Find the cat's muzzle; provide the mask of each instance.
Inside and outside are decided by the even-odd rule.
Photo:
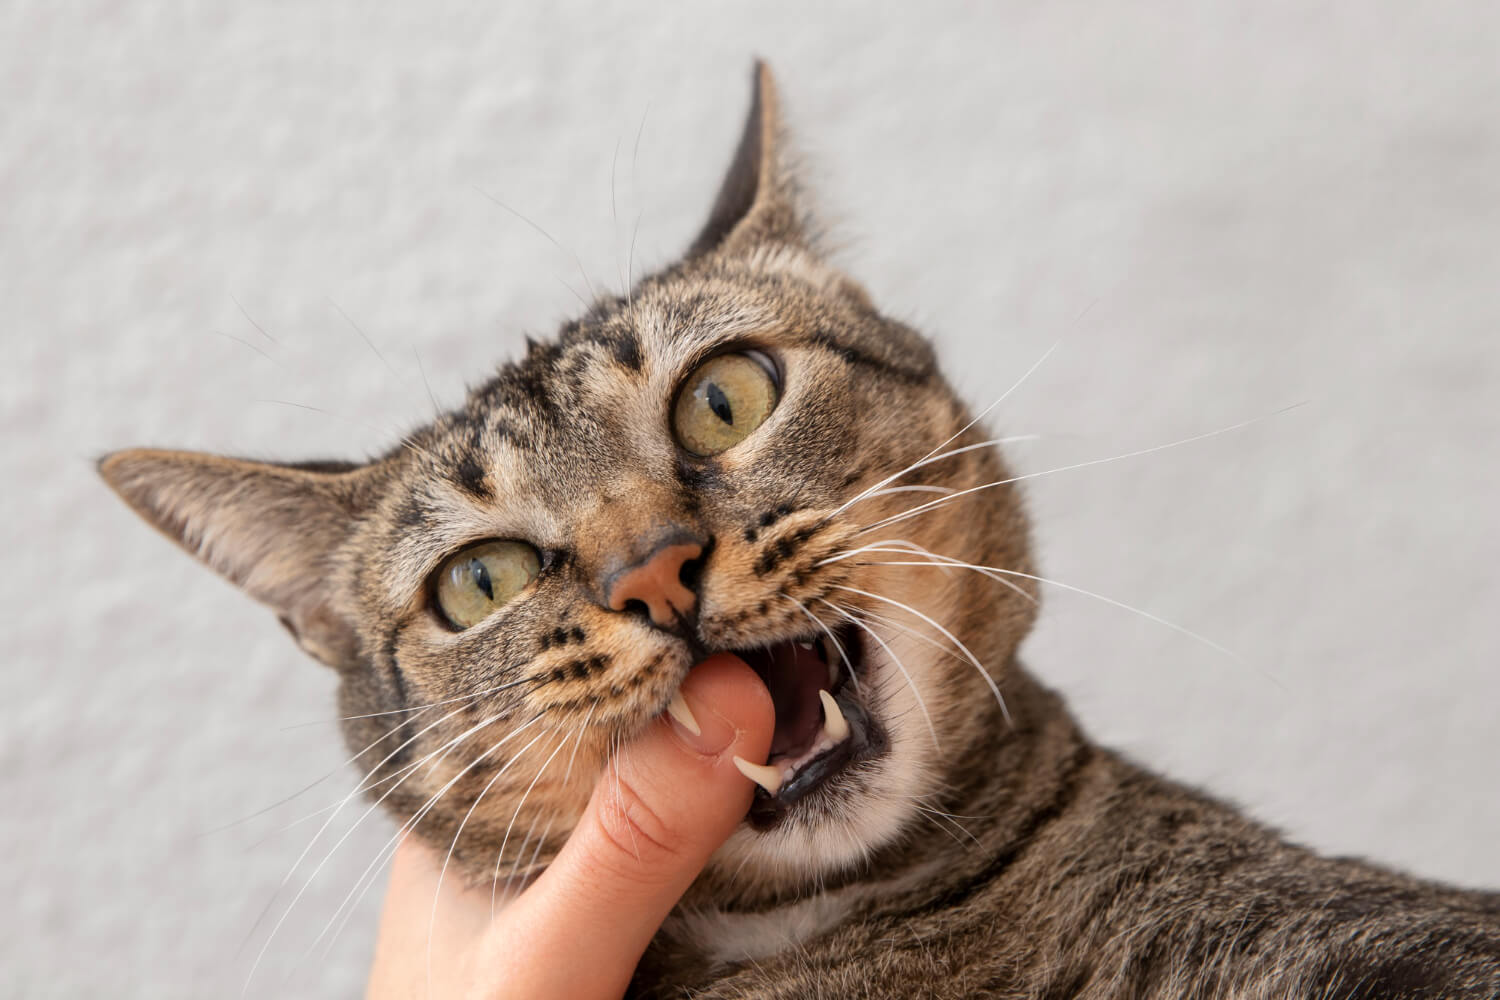
[[[761,830],[773,828],[795,809],[809,805],[812,799],[839,792],[830,782],[853,763],[879,755],[885,748],[885,735],[870,714],[861,684],[867,677],[863,639],[852,625],[835,631],[733,652],[745,660],[765,682],[775,705],[776,726],[766,766],[744,769],[758,786],[748,817],[753,826]]]

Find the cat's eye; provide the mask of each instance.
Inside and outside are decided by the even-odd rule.
[[[692,454],[706,457],[722,452],[743,440],[766,420],[778,401],[778,388],[772,362],[758,351],[718,355],[706,361],[691,373],[679,392],[673,411],[674,430],[681,445]]]
[[[438,570],[433,592],[440,611],[455,628],[465,629],[481,621],[496,609],[514,598],[534,580],[540,571],[540,557],[533,547],[517,541],[485,541],[469,547],[450,557]]]

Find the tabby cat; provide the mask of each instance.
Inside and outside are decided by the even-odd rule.
[[[999,452],[942,377],[924,337],[878,312],[866,290],[827,261],[787,146],[773,79],[757,66],[748,124],[705,226],[682,260],[591,308],[377,461],[271,464],[176,451],[126,450],[101,460],[103,478],[144,518],[275,611],[303,649],[339,672],[344,736],[365,767],[367,795],[445,854],[475,884],[529,877],[548,863],[568,835],[612,749],[668,709],[687,670],[713,650],[738,652],[768,684],[778,721],[751,811],[658,934],[637,971],[631,995],[657,997],[1412,998],[1500,996],[1500,894],[1446,888],[1357,861],[1318,858],[1206,795],[1158,777],[1086,738],[1057,697],[1025,672],[1015,656],[1036,615],[1037,593],[1021,496]],[[932,814],[962,818],[962,838],[935,831]]]

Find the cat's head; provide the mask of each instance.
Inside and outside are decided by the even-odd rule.
[[[926,340],[876,311],[865,291],[819,253],[813,220],[793,174],[771,76],[758,67],[749,122],[707,224],[683,260],[594,308],[472,392],[465,403],[369,464],[270,464],[184,452],[130,450],[105,457],[101,474],[138,513],[276,612],[306,652],[339,670],[345,732],[373,796],[444,849],[480,793],[453,857],[475,879],[545,864],[571,830],[610,751],[662,713],[688,670],[711,651],[737,651],[766,679],[778,716],[770,764],[786,775],[776,796],[759,790],[747,821],[715,858],[709,876],[744,894],[788,890],[854,865],[876,848],[919,830],[918,816],[964,768],[966,751],[1002,720],[995,684],[1035,613],[1023,512],[1000,459],[938,371]],[[831,695],[843,722],[829,718],[820,690]],[[998,568],[985,575],[947,562]]]

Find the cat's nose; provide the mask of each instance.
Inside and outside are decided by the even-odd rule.
[[[612,610],[625,611],[633,601],[642,606],[657,627],[670,630],[691,619],[696,605],[697,572],[706,547],[696,540],[679,535],[660,541],[644,559],[611,573],[604,588],[606,604]]]

